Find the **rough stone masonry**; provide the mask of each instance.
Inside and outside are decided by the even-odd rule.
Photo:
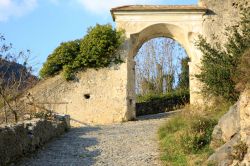
[[[236,24],[239,17],[239,11],[235,8],[236,2],[233,0],[222,0],[218,1],[208,0],[200,0],[198,5],[190,6],[126,6],[115,8],[111,10],[112,15],[118,29],[121,28],[125,30],[127,40],[121,48],[121,53],[124,63],[106,68],[96,70],[90,69],[78,73],[77,77],[74,81],[68,82],[62,79],[60,75],[42,81],[28,92],[33,95],[36,102],[52,103],[61,102],[69,103],[66,105],[50,105],[51,109],[56,112],[61,113],[66,113],[70,115],[73,123],[76,122],[79,124],[106,124],[127,121],[135,118],[135,68],[134,57],[143,43],[152,38],[159,37],[169,37],[178,41],[185,49],[191,60],[189,64],[190,74],[190,102],[193,106],[197,104],[202,105],[208,100],[200,95],[202,84],[193,76],[199,72],[199,67],[202,56],[201,52],[196,48],[195,43],[198,35],[203,35],[210,41],[225,41],[224,30],[226,25]]]
[[[13,162],[27,154],[33,152],[38,148],[47,142],[54,137],[58,136],[62,134],[70,128],[69,116],[67,115],[63,116],[57,115],[54,120],[35,119],[22,122],[15,124],[11,124],[5,125],[7,124],[0,125],[0,165],[2,166],[7,165]]]

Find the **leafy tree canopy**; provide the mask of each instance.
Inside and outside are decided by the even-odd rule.
[[[71,79],[74,72],[80,70],[88,68],[97,68],[106,67],[114,63],[116,64],[121,62],[120,55],[119,57],[118,49],[124,40],[123,32],[112,28],[110,24],[102,25],[97,24],[95,27],[90,27],[87,32],[87,35],[81,39],[63,43],[58,47],[54,51],[48,58],[42,68],[40,72],[40,77],[44,78],[58,74],[61,70],[65,79]]]

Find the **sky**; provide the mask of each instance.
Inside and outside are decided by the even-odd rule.
[[[4,35],[6,41],[13,44],[13,50],[17,52],[28,49],[31,50],[31,56],[36,58],[32,58],[32,62],[35,66],[35,74],[37,74],[42,65],[46,60],[49,54],[51,54],[56,47],[62,42],[78,39],[83,37],[86,33],[88,27],[93,26],[97,23],[102,24],[110,23],[115,25],[113,21],[109,10],[113,7],[124,5],[134,5],[138,4],[151,5],[168,5],[197,4],[197,0],[0,0],[0,34]]]

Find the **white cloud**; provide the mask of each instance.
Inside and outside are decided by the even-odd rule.
[[[0,21],[6,21],[10,18],[13,17],[19,17],[24,15],[32,11],[37,5],[37,0],[0,0]]]
[[[142,4],[146,5],[147,4],[158,4],[164,1],[162,0],[77,0],[85,9],[93,13],[98,14],[102,14],[107,13],[107,11],[114,7],[120,6],[123,5],[129,5]]]

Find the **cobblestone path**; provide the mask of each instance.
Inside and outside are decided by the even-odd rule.
[[[17,164],[19,166],[152,166],[160,165],[158,144],[157,139],[157,131],[160,125],[165,122],[166,118],[168,118],[170,114],[162,114],[140,117],[138,121],[133,121],[125,123],[103,126],[88,126],[77,128],[72,128],[69,132],[57,139],[47,144],[44,148],[24,159]]]

